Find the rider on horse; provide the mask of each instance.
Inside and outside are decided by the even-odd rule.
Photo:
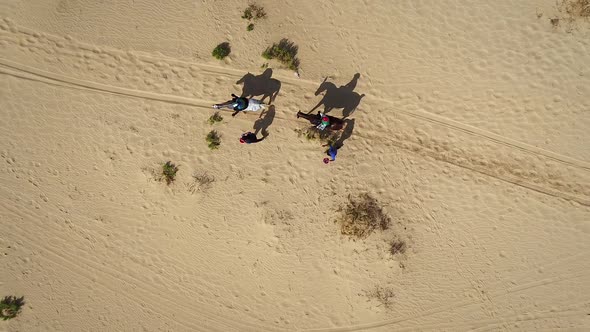
[[[318,113],[318,115],[321,120],[320,124],[315,128],[318,128],[319,130],[323,130],[330,125],[329,117],[322,113]]]

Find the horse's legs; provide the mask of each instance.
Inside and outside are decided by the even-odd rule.
[[[218,109],[226,108],[233,109],[233,101],[228,101],[223,103],[217,104],[215,104],[214,107]]]

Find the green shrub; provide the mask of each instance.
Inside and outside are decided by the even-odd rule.
[[[291,70],[297,71],[299,67],[300,63],[299,59],[297,57],[298,47],[292,42],[285,38],[284,38],[278,43],[273,43],[273,45],[267,48],[261,55],[266,59],[276,59]]]
[[[215,48],[212,52],[212,56],[220,60],[224,58],[230,54],[231,50],[230,44],[227,42],[223,42],[216,46]]]
[[[219,134],[214,130],[212,130],[207,134],[206,139],[207,144],[208,142],[208,147],[212,150],[218,149],[221,143],[221,138]]]
[[[247,31],[252,31],[254,29],[254,25],[255,24],[252,23],[248,24],[247,29]]]
[[[162,170],[161,178],[166,181],[168,185],[172,183],[175,179],[176,174],[178,171],[178,167],[174,164],[172,164],[170,160],[163,165]]]
[[[20,313],[21,309],[24,304],[24,297],[18,298],[14,296],[5,296],[0,302],[0,317],[2,320],[6,320],[14,318]]]
[[[220,122],[224,119],[223,118],[218,111],[214,113],[214,114],[209,117],[208,122],[211,126],[212,125],[215,123]]]

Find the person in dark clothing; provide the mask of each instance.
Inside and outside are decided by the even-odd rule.
[[[266,136],[259,139],[257,138],[256,134],[255,134],[251,132],[243,133],[240,139],[240,143],[244,144],[250,144],[259,142],[265,139],[267,137]]]
[[[249,102],[247,98],[241,97],[236,96],[238,95],[232,94],[232,102],[233,110],[235,111],[232,115],[232,116],[236,116],[239,112],[245,110],[248,106]]]

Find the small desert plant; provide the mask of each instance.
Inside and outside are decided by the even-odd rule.
[[[259,6],[255,4],[250,4],[244,11],[242,18],[250,21],[251,20],[256,20],[266,18],[266,13],[263,7]]]
[[[330,130],[320,130],[315,127],[305,127],[307,128],[294,129],[300,138],[302,136],[311,141],[315,140],[319,140],[323,144],[331,145],[337,141],[338,137],[337,133]]]
[[[211,130],[207,135],[206,137],[206,141],[208,144],[208,146],[211,150],[218,149],[221,143],[221,138],[219,134],[215,130]]]
[[[209,175],[205,172],[201,172],[193,174],[192,179],[193,177],[193,182],[189,184],[188,183],[188,188],[191,193],[194,193],[198,191],[204,191],[210,188],[215,179],[214,177]]]
[[[401,254],[405,253],[407,248],[405,241],[399,240],[393,240],[390,242],[390,246],[389,251],[392,255]]]
[[[214,113],[214,114],[209,117],[208,122],[211,126],[212,125],[215,123],[220,122],[224,119],[223,118],[218,111]]]
[[[166,181],[167,184],[171,184],[175,179],[176,174],[178,171],[178,166],[177,166],[170,161],[168,161],[163,165],[162,170],[161,178]]]
[[[376,286],[376,287],[369,291],[365,292],[367,297],[377,300],[382,305],[387,309],[391,309],[393,305],[393,299],[395,296],[394,290],[380,286]]]
[[[266,13],[264,10],[264,8],[255,4],[250,4],[244,11],[242,18],[247,20],[250,21],[254,20],[255,21],[257,20],[266,18]],[[247,31],[251,31],[255,28],[253,23],[249,23],[247,27]]]
[[[14,296],[5,296],[0,302],[0,318],[6,320],[14,318],[20,313],[21,309],[24,304],[24,297],[18,298]]]
[[[231,50],[230,44],[227,42],[223,42],[216,46],[212,52],[212,56],[216,58],[217,59],[221,60],[230,54]]]
[[[384,230],[388,229],[391,219],[384,211],[376,199],[367,193],[364,193],[357,197],[349,196],[347,204],[339,208],[341,215],[335,222],[339,223],[341,228],[341,234],[350,236],[354,239],[363,239],[369,236],[374,230]]]
[[[265,59],[276,59],[291,70],[297,71],[299,67],[300,61],[296,56],[298,51],[298,47],[292,42],[285,38],[283,38],[278,44],[273,42],[273,45],[267,48],[262,54]]]

